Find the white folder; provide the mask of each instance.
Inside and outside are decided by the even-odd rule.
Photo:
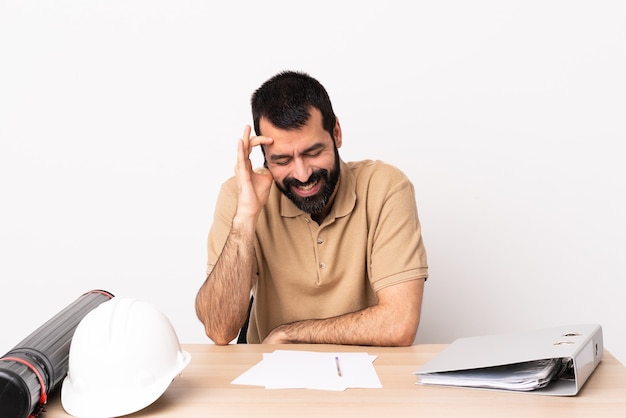
[[[568,369],[560,378],[552,380],[544,387],[524,391],[535,394],[569,396],[576,395],[600,362],[603,355],[603,344],[602,327],[597,324],[579,324],[540,329],[457,339],[438,355],[418,369],[415,373],[418,377],[418,383],[482,388],[498,390],[512,390],[504,385],[489,385],[483,386],[464,380],[468,374],[487,372],[498,366],[523,365],[540,360],[561,359]]]

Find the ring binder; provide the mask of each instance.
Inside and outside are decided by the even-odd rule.
[[[570,396],[576,395],[601,361],[603,354],[603,338],[601,324],[579,324],[540,329],[457,339],[442,352],[415,372],[419,384],[432,385],[458,386],[497,390],[516,390],[545,395]],[[521,365],[526,378],[532,379],[538,376],[529,373],[530,369],[522,366],[536,367],[538,362],[547,360],[559,360],[560,370],[549,380],[530,388],[526,385],[510,383],[513,376],[512,366],[519,370]]]

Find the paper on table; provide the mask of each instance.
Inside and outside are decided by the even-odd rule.
[[[526,391],[534,390],[545,387],[549,382],[565,370],[561,359],[546,359],[486,368],[419,374],[419,383],[440,385],[474,387]]]
[[[337,353],[302,351],[276,350],[275,352],[264,354],[263,360],[242,374],[231,383],[235,384],[264,386],[268,389],[302,388],[326,390],[342,391],[348,388],[378,388],[382,386],[372,363],[377,357],[366,353]],[[341,376],[338,375],[336,357],[338,359],[341,370]]]

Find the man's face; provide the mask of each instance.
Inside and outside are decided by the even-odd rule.
[[[334,130],[335,140],[322,128],[322,117],[320,111],[312,107],[310,120],[299,130],[282,130],[275,127],[263,117],[260,121],[260,130],[262,135],[273,139],[273,143],[265,146],[265,156],[268,167],[279,189],[286,196],[300,209],[308,213],[314,214],[323,212],[333,193],[339,178],[339,158],[338,149],[341,145],[341,132],[338,122]]]

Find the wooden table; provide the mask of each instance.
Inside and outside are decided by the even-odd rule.
[[[415,370],[444,349],[446,345],[417,345],[405,348],[393,348],[315,345],[238,345],[218,346],[209,344],[183,345],[192,357],[191,363],[172,383],[164,394],[154,404],[128,417],[177,417],[360,417],[392,418],[399,417],[481,417],[551,417],[588,417],[592,418],[611,417],[626,417],[626,368],[606,350],[602,361],[576,397],[556,397],[527,393],[505,392],[416,385]],[[262,387],[234,385],[230,382],[260,361],[263,353],[277,349],[324,351],[367,352],[378,356],[374,364],[382,384],[383,389],[348,389],[342,392],[302,389],[269,390]],[[43,418],[68,417],[61,405],[59,391],[52,395]],[[102,402],[113,401],[104,398]]]

